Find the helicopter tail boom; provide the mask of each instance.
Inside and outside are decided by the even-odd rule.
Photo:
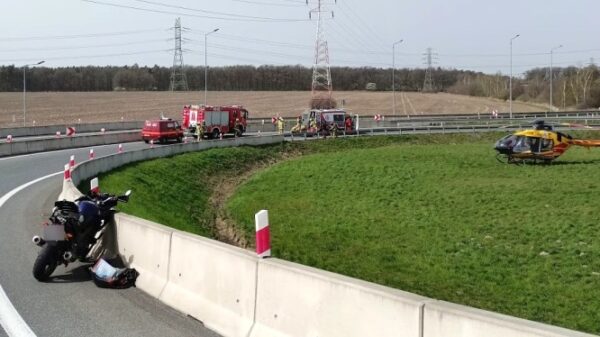
[[[573,145],[587,147],[600,147],[600,140],[585,140],[573,139],[569,142]]]

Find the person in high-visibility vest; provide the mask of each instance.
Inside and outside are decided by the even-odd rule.
[[[311,117],[309,121],[309,125],[312,132],[316,132],[317,128],[317,124],[316,121],[314,117]]]
[[[279,117],[277,121],[278,132],[279,134],[283,134],[284,133],[285,123],[283,118],[281,117]]]
[[[301,117],[297,117],[297,122],[295,126],[289,131],[292,133],[298,133],[302,131],[302,119]]]
[[[204,133],[205,123],[203,120],[201,124],[197,124],[196,128],[196,132],[197,140],[199,141],[203,139]]]
[[[332,134],[334,138],[337,138],[339,129],[337,123],[334,121],[330,129]]]

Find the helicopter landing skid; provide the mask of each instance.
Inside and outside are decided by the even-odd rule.
[[[528,158],[516,158],[511,155],[507,155],[503,158],[502,159],[502,154],[498,154],[497,153],[496,158],[500,163],[515,164],[517,165],[522,164],[531,164],[535,165],[538,164],[542,164],[546,165],[552,163],[553,159],[545,158],[538,158],[534,157]]]

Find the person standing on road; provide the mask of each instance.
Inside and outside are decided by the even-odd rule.
[[[337,123],[336,124],[335,120],[331,126],[331,132],[333,136],[333,138],[337,138],[339,129]]]
[[[201,124],[197,124],[196,128],[196,132],[197,140],[200,141],[202,140],[204,133],[204,128],[205,124],[203,120]]]
[[[278,131],[278,132],[281,136],[284,132],[285,125],[284,120],[282,117],[279,117],[277,121]]]
[[[311,130],[311,132],[316,132],[317,130],[317,125],[316,121],[314,117],[311,117],[309,120],[309,126]]]

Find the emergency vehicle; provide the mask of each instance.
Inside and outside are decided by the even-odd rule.
[[[312,110],[304,112],[302,116],[303,125],[306,125],[307,130],[314,132],[328,131],[332,128],[333,124],[337,125],[338,130],[344,130],[348,133],[352,132],[354,128],[354,121],[351,116],[347,114],[345,110],[341,109],[312,109]],[[316,123],[316,130],[314,130],[310,124],[313,119]]]
[[[178,122],[170,119],[162,119],[160,120],[146,120],[143,128],[141,133],[142,135],[142,139],[147,143],[151,141],[156,142],[165,143],[170,140],[174,140],[177,142],[182,142],[184,135],[183,131],[181,127]]]
[[[241,136],[246,131],[248,115],[248,111],[242,106],[235,105],[225,106],[205,106],[191,105],[183,107],[183,127],[193,134],[196,134],[196,127],[203,127],[203,134],[210,138],[214,139],[219,138],[221,134],[232,134],[237,137]]]

